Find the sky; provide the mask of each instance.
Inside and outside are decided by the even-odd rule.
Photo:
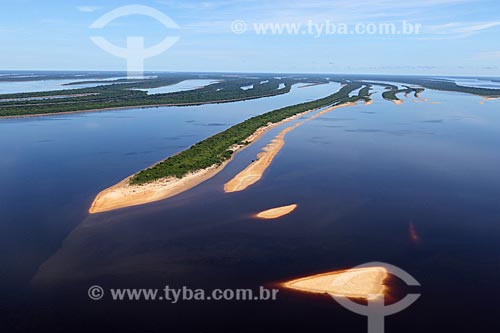
[[[369,0],[279,0],[269,1],[247,0],[210,0],[206,1],[178,0],[121,1],[117,0],[45,0],[0,0],[1,10],[0,15],[0,70],[126,70],[126,60],[109,53],[99,47],[90,39],[94,36],[102,37],[116,46],[126,47],[128,37],[143,37],[146,48],[152,47],[167,37],[177,37],[177,41],[165,51],[144,61],[145,71],[233,72],[404,74],[441,75],[500,76],[500,0],[421,0],[417,1]],[[148,6],[162,13],[172,20],[178,27],[166,26],[154,18],[134,13],[114,19],[100,29],[91,28],[92,24],[103,15],[118,8],[130,5]],[[389,25],[396,28],[385,33],[383,27]],[[418,25],[418,33],[408,33],[410,26],[415,30]]]

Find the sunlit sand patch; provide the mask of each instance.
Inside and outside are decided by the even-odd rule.
[[[486,104],[487,101],[491,101],[498,100],[500,99],[500,97],[483,97],[483,100],[479,102],[482,105]]]
[[[399,105],[403,104],[403,100],[392,100],[392,101],[394,104]]]
[[[283,130],[257,155],[257,159],[246,168],[227,183],[224,186],[224,191],[228,193],[242,191],[259,181],[261,179],[264,172],[269,166],[274,158],[284,145],[284,138],[286,134],[294,129],[302,123],[298,123]]]
[[[296,209],[298,205],[297,204],[293,204],[291,205],[285,206],[269,209],[256,214],[256,217],[264,219],[275,219],[286,215],[289,214]]]
[[[294,280],[284,283],[284,287],[296,290],[313,293],[323,294],[327,294],[344,297],[368,299],[373,299],[384,295],[386,288],[383,281],[388,277],[388,271],[383,267],[367,267],[365,268],[357,268],[320,274]]]
[[[308,117],[307,120],[310,120],[315,119],[325,114],[329,113],[329,112],[338,108],[339,108],[354,106],[358,104],[355,102],[346,102],[348,103],[343,103],[343,104],[330,107],[327,108]]]
[[[367,105],[370,105],[374,103],[374,100],[372,99],[370,99],[364,102],[366,103],[363,104]]]
[[[304,121],[302,121],[284,129],[257,155],[257,159],[249,165],[232,179],[224,185],[224,191],[227,193],[243,191],[250,186],[256,183],[261,179],[263,174],[271,164],[274,158],[283,147],[285,143],[284,139],[287,133],[288,133],[304,123]],[[327,108],[308,117],[305,121],[311,120],[323,115],[337,108],[356,105],[356,103],[351,102]]]
[[[355,298],[371,299],[384,294],[385,290],[384,281],[387,277],[387,272],[385,268],[381,267],[372,267],[368,268],[359,268],[320,274],[295,280],[285,283],[285,287],[297,290],[314,293],[327,294]]]
[[[162,200],[176,195],[196,186],[197,185],[210,178],[222,170],[222,168],[218,168],[212,167],[188,174],[181,179],[169,178],[155,181],[146,185],[130,185],[130,176],[119,183],[99,193],[94,200],[89,210],[90,214],[100,213],[117,209],[141,205]]]

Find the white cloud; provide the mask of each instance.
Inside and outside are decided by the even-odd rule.
[[[427,34],[437,35],[439,37],[430,37],[424,39],[454,39],[467,37],[480,32],[488,30],[495,27],[500,26],[500,21],[494,21],[490,22],[473,23],[475,22],[468,23],[455,22],[439,25],[427,25],[423,27],[423,32]]]
[[[444,23],[456,13],[463,13],[463,6],[474,6],[482,0],[430,0],[408,1],[380,0],[316,0],[312,1],[296,0],[277,1],[245,0],[155,0],[158,3],[181,11],[180,15],[186,19],[182,27],[199,32],[214,33],[227,32],[229,27],[234,20],[243,20],[250,24],[261,22],[284,23],[296,22],[305,23],[312,21],[317,23],[330,22],[344,23],[352,25],[359,23],[393,23],[397,24],[403,21],[422,25],[421,33],[416,39],[447,40],[464,38],[500,26],[500,21],[468,21]]]
[[[433,22],[443,22],[442,13],[448,13],[443,19],[449,18],[460,5],[475,3],[480,0],[430,0],[408,1],[380,0],[316,0],[312,1],[296,0],[269,1],[253,0],[208,0],[204,1],[192,0],[156,0],[156,2],[169,8],[179,10],[178,14],[186,19],[184,26],[213,28],[217,30],[226,29],[235,20],[239,19],[244,20],[248,23],[263,22],[283,23],[294,22],[300,22],[305,23],[311,20],[318,23],[322,23],[326,21],[351,24],[372,22],[393,23],[400,22],[404,20],[413,23],[419,23],[423,25]]]
[[[480,24],[468,25],[458,28],[457,31],[464,34],[471,34],[492,28],[498,26],[500,26],[500,21],[496,21],[492,22],[482,23]]]
[[[78,11],[83,12],[90,13],[95,11],[99,9],[101,7],[93,6],[78,6],[77,9]]]

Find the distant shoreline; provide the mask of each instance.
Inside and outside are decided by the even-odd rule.
[[[143,109],[165,107],[173,107],[194,106],[198,106],[208,104],[214,104],[236,102],[256,99],[268,97],[278,96],[283,94],[265,94],[267,95],[262,95],[243,98],[236,99],[218,100],[200,102],[180,103],[156,104],[148,105],[126,106],[117,107],[101,108],[83,110],[67,111],[51,113],[30,114],[22,115],[0,116],[0,120],[5,119],[27,118],[38,117],[44,117],[62,115],[74,114],[92,112],[101,112],[117,110],[138,109]]]

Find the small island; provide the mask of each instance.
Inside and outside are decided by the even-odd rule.
[[[357,268],[339,271],[330,272],[301,278],[284,283],[285,288],[306,292],[322,294],[329,294],[335,296],[365,299],[373,299],[384,295],[386,289],[384,282],[388,276],[387,270],[383,267],[368,267],[364,268]]]
[[[407,97],[409,93],[414,93],[414,97],[418,98],[420,93],[425,90],[422,88],[412,88],[404,85],[404,89],[398,89],[398,87],[394,86],[388,86],[389,90],[384,92],[382,95],[383,98],[389,101],[391,101],[397,105],[399,105],[403,103],[403,99],[402,101],[398,96],[397,98],[397,94],[404,93],[405,97]]]
[[[295,210],[298,206],[297,204],[290,204],[292,205],[278,207],[266,210],[256,214],[256,217],[262,219],[275,219],[289,214]]]

